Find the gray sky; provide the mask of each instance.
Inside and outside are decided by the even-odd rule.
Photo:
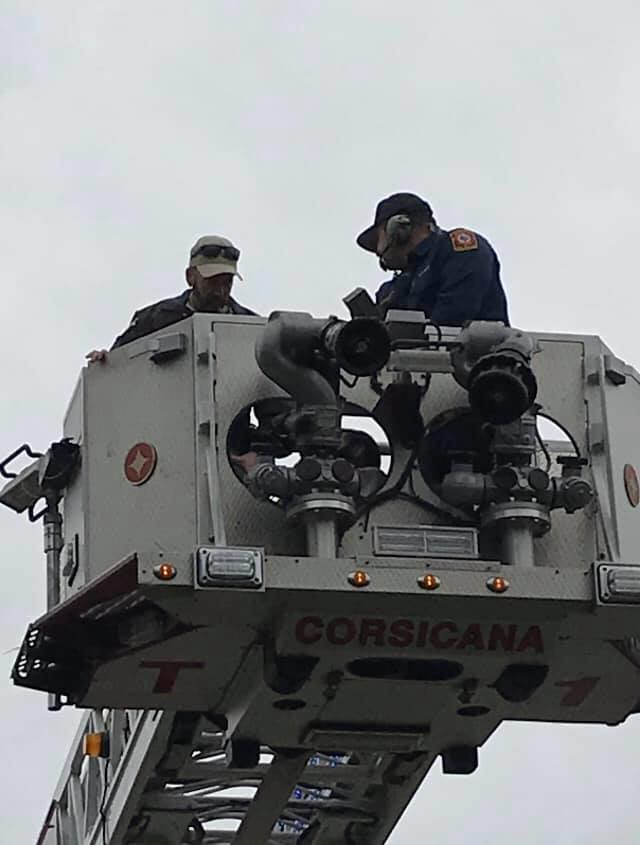
[[[473,227],[491,240],[500,255],[514,323],[524,328],[599,334],[624,358],[640,366],[637,337],[640,294],[636,283],[640,60],[637,49],[640,8],[633,0],[588,5],[577,0],[456,0],[258,2],[246,0],[35,2],[0,0],[0,267],[4,296],[1,367],[0,452],[7,453],[25,440],[40,448],[59,436],[63,413],[87,349],[111,343],[137,307],[180,292],[188,248],[199,234],[229,234],[244,250],[237,299],[263,313],[279,307],[339,313],[341,297],[358,283],[373,289],[382,281],[375,260],[354,246],[354,235],[370,221],[376,200],[393,190],[413,190],[429,198],[443,227]],[[390,841],[399,845],[430,839],[442,845],[497,843],[636,843],[639,721],[620,728],[504,725],[481,752],[481,769],[470,778],[431,776]],[[78,713],[47,714],[44,695],[16,690],[5,680],[0,686],[0,730],[3,842],[34,842],[78,719]],[[0,652],[14,647],[45,604],[40,527],[2,511],[4,598],[0,626]],[[0,656],[0,672],[7,678],[15,655]]]

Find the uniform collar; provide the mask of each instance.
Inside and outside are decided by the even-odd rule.
[[[432,254],[436,244],[439,240],[441,230],[437,227],[430,235],[417,244],[409,256],[408,260],[409,270],[413,269],[422,262],[428,256]]]

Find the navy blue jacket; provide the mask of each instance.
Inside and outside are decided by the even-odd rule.
[[[500,264],[495,252],[487,240],[475,233],[465,229],[443,230],[437,229],[417,246],[409,258],[409,268],[382,285],[375,296],[384,314],[391,308],[422,310],[435,324],[459,326],[471,320],[501,321],[509,325],[507,301],[500,279]]]

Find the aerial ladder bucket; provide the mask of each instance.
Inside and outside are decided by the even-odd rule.
[[[527,333],[496,323],[474,322],[463,328],[434,327],[418,312],[390,311],[382,322],[360,295],[346,299],[353,314],[349,321],[284,311],[259,317],[200,314],[109,353],[107,362],[84,368],[69,403],[61,438],[40,454],[24,444],[1,463],[0,503],[43,524],[49,607],[28,627],[12,673],[13,683],[48,693],[51,711],[67,705],[86,710],[51,804],[37,845],[384,844],[430,768],[438,761],[446,774],[475,772],[481,747],[505,719],[618,725],[637,710],[640,693],[640,648],[637,638],[640,597],[639,442],[631,428],[640,411],[640,376],[595,337]]]

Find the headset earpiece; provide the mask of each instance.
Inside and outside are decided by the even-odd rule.
[[[412,225],[411,220],[406,214],[399,214],[393,216],[388,219],[385,225],[385,231],[387,235],[388,245],[392,247],[402,246],[408,242],[410,238]]]

